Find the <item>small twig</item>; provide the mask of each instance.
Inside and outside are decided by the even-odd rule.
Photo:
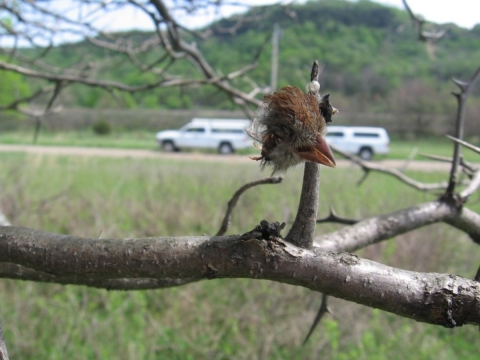
[[[326,313],[331,313],[330,309],[328,307],[327,303],[328,297],[326,294],[322,294],[322,302],[320,307],[315,318],[303,343],[303,345],[305,345],[314,331],[318,324]]]
[[[450,139],[456,143],[458,143],[464,146],[477,153],[478,154],[480,154],[480,147],[475,146],[467,142],[449,135],[446,135],[446,137]]]
[[[418,147],[414,147],[410,153],[409,156],[401,168],[401,171],[404,172],[408,167],[411,161],[414,159],[418,152]]]
[[[441,162],[451,163],[452,161],[451,157],[445,157],[431,154],[423,153],[419,153],[418,155],[426,158],[429,159]]]
[[[480,66],[468,82],[464,82],[453,78],[453,81],[460,89],[460,93],[452,93],[457,100],[457,112],[455,128],[455,138],[458,140],[463,140],[465,123],[466,103],[471,93],[476,82],[480,76]],[[450,174],[448,187],[445,194],[450,197],[452,197],[454,193],[457,182],[457,174],[461,156],[461,145],[459,142],[455,142],[454,146],[453,159]]]
[[[480,265],[478,268],[475,276],[474,279],[475,280],[478,282],[480,282]]]
[[[319,219],[316,220],[317,224],[320,223],[337,223],[341,224],[350,225],[356,224],[359,220],[348,218],[342,217],[336,214],[332,207],[330,211],[329,215],[323,218]]]
[[[473,167],[468,163],[467,163],[463,157],[460,160],[460,164],[464,170],[467,170],[470,175],[468,176],[470,176],[475,172],[477,171],[477,168]]]
[[[420,41],[424,42],[433,43],[438,41],[444,37],[446,30],[444,29],[434,32],[424,30],[424,26],[427,22],[425,20],[420,18],[414,14],[412,10],[407,3],[406,0],[402,0],[404,5],[412,20],[418,32],[418,37]]]
[[[480,170],[477,170],[477,171],[473,173],[471,180],[468,185],[464,190],[460,192],[460,196],[463,202],[466,202],[471,195],[476,191],[477,191],[480,186]]]
[[[448,182],[434,183],[422,183],[415,180],[407,176],[400,171],[396,169],[392,169],[388,168],[382,166],[371,162],[365,161],[356,156],[349,153],[343,151],[332,145],[329,145],[333,151],[350,160],[361,167],[366,173],[360,181],[358,185],[363,182],[370,171],[375,171],[393,176],[399,180],[412,187],[418,190],[425,191],[429,191],[444,190],[448,186]]]
[[[251,182],[244,185],[235,192],[232,198],[228,203],[227,211],[226,212],[220,228],[215,236],[223,236],[226,232],[230,224],[233,211],[240,197],[244,192],[252,187],[259,185],[266,184],[275,184],[279,183],[284,179],[281,177],[271,177]]]
[[[446,157],[435,155],[423,153],[419,153],[418,155],[426,158],[441,162],[448,163],[452,163],[452,158],[450,157]],[[460,165],[463,169],[464,170],[468,171],[467,175],[471,176],[470,172],[472,174],[475,170],[469,163],[468,164],[462,156],[460,159]]]
[[[319,69],[318,60],[315,60],[312,66],[311,74],[310,75],[310,81],[318,81],[319,71]]]
[[[356,184],[358,187],[362,185],[363,183],[367,178],[370,173],[370,169],[364,168],[363,169],[364,173],[360,179],[358,180]]]

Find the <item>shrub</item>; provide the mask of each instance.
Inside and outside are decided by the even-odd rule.
[[[95,134],[103,136],[106,135],[110,134],[112,130],[111,126],[107,121],[103,120],[97,120],[92,126],[92,128]]]

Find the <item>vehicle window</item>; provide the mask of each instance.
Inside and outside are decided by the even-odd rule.
[[[355,138],[356,137],[361,137],[374,138],[378,138],[381,136],[377,133],[354,133]]]
[[[344,133],[342,132],[329,132],[325,135],[328,137],[344,137]]]
[[[212,133],[221,133],[242,134],[245,132],[241,129],[235,129],[217,128],[213,128],[212,131]]]
[[[205,128],[189,128],[187,131],[187,132],[192,133],[205,133]]]

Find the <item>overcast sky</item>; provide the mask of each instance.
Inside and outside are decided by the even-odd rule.
[[[447,23],[452,22],[462,27],[470,29],[474,27],[475,24],[480,23],[480,0],[455,0],[451,1],[445,0],[408,0],[408,3],[414,13],[422,15],[427,20],[438,23]],[[372,0],[383,4],[392,5],[400,8],[404,8],[401,0]]]
[[[447,23],[452,22],[462,27],[470,29],[477,23],[480,23],[480,0],[456,0],[452,1],[442,0],[407,0],[414,13],[422,16],[429,21],[439,23]],[[131,11],[116,15],[114,19],[104,19],[104,29],[112,31],[130,29],[134,28],[141,29],[151,29],[150,20],[141,11]],[[186,25],[192,28],[205,25],[209,22],[216,19],[222,15],[227,16],[239,11],[241,7],[225,7],[221,14],[210,13],[188,18]],[[241,0],[237,2],[252,5],[279,3],[279,0]],[[376,2],[393,6],[404,9],[402,0],[372,0]],[[285,0],[282,3],[289,3],[293,1]],[[118,21],[120,16],[123,21]]]
[[[462,27],[471,29],[476,23],[480,23],[480,0],[425,0],[407,0],[410,6],[415,14],[420,15],[428,21],[439,23],[447,23],[452,22]],[[94,12],[95,23],[96,28],[106,32],[124,31],[133,29],[154,31],[151,19],[141,10],[130,7],[117,11],[98,14]],[[183,25],[189,28],[197,28],[206,25],[214,20],[246,10],[246,7],[222,6],[220,15],[211,8],[193,16],[174,14],[177,20]],[[52,9],[74,19],[90,14],[91,9],[87,6],[80,7],[71,0],[57,0],[46,4],[52,6]],[[257,5],[268,5],[278,3],[288,4],[294,2],[302,3],[306,0],[235,0],[236,4]],[[65,42],[73,42],[81,40],[81,36],[74,32],[70,33],[63,32],[53,39],[54,44]],[[402,0],[373,0],[373,1],[403,9]],[[9,47],[16,43],[12,36],[0,36],[0,46]],[[38,45],[49,45],[48,41],[44,39],[41,32],[34,34]],[[30,42],[20,40],[20,46],[30,46]],[[58,24],[54,23],[48,24],[54,28]]]

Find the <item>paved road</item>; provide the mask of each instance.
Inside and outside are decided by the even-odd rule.
[[[228,156],[212,154],[207,154],[191,152],[179,153],[164,153],[160,151],[150,150],[126,149],[102,148],[79,147],[43,146],[35,145],[0,145],[0,152],[20,152],[32,154],[47,155],[95,156],[121,158],[141,158],[180,159],[185,159],[201,161],[208,161],[249,162],[254,164],[256,163],[244,155],[232,155]],[[450,164],[428,161],[411,161],[408,165],[408,170],[433,171],[448,171]],[[402,169],[405,165],[405,161],[401,160],[382,160],[375,162],[390,168],[397,168]],[[345,160],[337,160],[337,167],[346,167],[353,165]]]

